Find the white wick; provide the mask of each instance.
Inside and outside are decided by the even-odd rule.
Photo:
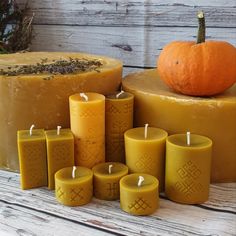
[[[121,92],[120,91],[117,95],[116,93],[116,98],[119,98],[120,95],[124,93],[124,91],[122,89]]]
[[[150,124],[145,124],[144,135],[145,140],[147,138],[147,134],[148,126]]]
[[[88,96],[84,93],[80,93],[80,96],[85,99],[86,103],[88,100]]]
[[[190,138],[190,132],[187,132],[187,144],[189,147],[191,142],[190,141],[191,136]]]
[[[57,135],[60,135],[60,132],[61,126],[57,126]]]
[[[31,137],[32,135],[33,128],[36,127],[34,126],[36,125],[32,124],[29,131],[30,135]]]
[[[111,175],[111,171],[113,166],[111,163],[108,168],[109,175],[110,173]]]
[[[73,166],[72,175],[73,180],[75,178],[76,166]]]
[[[144,177],[143,176],[139,176],[138,181],[138,187],[140,187],[141,186],[143,181],[144,181]]]

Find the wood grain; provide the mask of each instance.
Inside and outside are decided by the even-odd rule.
[[[72,208],[63,206],[56,202],[53,191],[50,191],[45,188],[36,189],[25,191],[19,190],[19,175],[17,174],[4,171],[0,171],[0,183],[1,187],[0,198],[1,210],[6,216],[8,213],[7,220],[3,214],[0,218],[0,228],[5,230],[9,229],[13,230],[12,225],[16,226],[14,231],[22,229],[23,222],[27,222],[27,231],[32,232],[40,232],[41,236],[44,231],[53,234],[56,226],[57,222],[61,222],[61,226],[62,230],[68,229],[77,227],[85,232],[86,230],[83,226],[106,233],[125,235],[214,235],[234,235],[236,231],[234,223],[236,219],[236,202],[235,198],[236,190],[236,183],[226,184],[211,185],[211,195],[209,201],[202,205],[190,206],[192,205],[183,205],[172,202],[162,197],[160,200],[160,208],[155,214],[145,217],[140,217],[132,216],[124,212],[120,209],[118,201],[102,201],[94,198],[92,202],[85,206]],[[50,223],[45,222],[46,218],[49,222],[56,221],[51,230],[49,228]],[[30,218],[33,217],[33,221],[38,222],[38,224],[31,225]],[[22,224],[15,225],[16,216]]]

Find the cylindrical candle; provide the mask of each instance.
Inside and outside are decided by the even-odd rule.
[[[100,94],[94,93],[79,93],[81,94],[76,94],[69,97],[70,111],[70,115],[71,129],[75,137],[75,164],[81,166],[91,168],[97,164],[105,161],[105,96]]]
[[[163,191],[164,187],[165,167],[165,145],[166,139],[168,135],[167,132],[162,129],[157,128],[153,127],[147,127],[147,124],[146,127],[140,127],[128,130],[124,133],[125,142],[126,164],[129,168],[129,173],[144,173],[152,175],[156,177],[159,181],[160,191]]]
[[[129,129],[133,128],[133,108],[134,96],[130,93],[125,92],[121,91],[116,94],[106,96],[106,102],[105,117],[106,123],[105,127],[106,127],[105,131],[106,139],[106,161],[117,162],[125,162],[124,141],[124,132]]]
[[[146,174],[136,173],[135,174],[131,174],[123,177],[120,181],[120,205],[123,210],[131,214],[136,215],[147,215],[151,214],[157,210],[159,203],[159,195],[158,188],[159,182],[154,176]]]
[[[128,167],[125,165],[121,163],[115,162],[108,162],[104,163],[101,163],[97,165],[92,168],[94,175],[94,193],[95,197],[104,200],[115,200],[119,199],[120,195],[119,182],[122,177],[128,174]]]
[[[172,135],[167,138],[166,145],[166,165],[165,188],[165,192],[168,198],[172,200],[180,203],[193,204],[203,203],[207,200],[209,195],[210,175],[211,164],[212,142],[210,139],[204,136],[193,134],[187,133],[189,134],[178,134]]]
[[[78,167],[67,167],[60,170],[56,172],[55,177],[55,194],[57,199],[61,204],[69,206],[78,206],[86,204],[90,202],[92,198],[93,194],[93,171],[85,167],[81,167],[77,166]]]

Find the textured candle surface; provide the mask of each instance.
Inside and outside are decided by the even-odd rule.
[[[120,94],[118,98],[116,96],[118,95],[110,95],[106,97],[106,111],[105,113],[106,127],[105,131],[106,135],[106,161],[125,162],[124,139],[124,132],[129,129],[133,127],[133,106],[134,96],[129,93],[125,92]]]
[[[92,198],[93,194],[93,173],[90,169],[83,167],[78,167],[77,165],[74,178],[73,179],[72,174],[73,168],[71,167],[64,168],[56,172],[55,177],[55,194],[57,199],[61,204],[69,206],[77,206],[84,205],[90,202]]]
[[[21,53],[0,55],[0,70],[17,65],[29,65],[41,63],[42,59],[47,59],[47,63],[53,62],[53,60],[69,60],[69,58],[88,59],[97,59],[104,64],[96,71],[84,72],[68,74],[54,74],[44,73],[13,76],[0,75],[0,164],[0,168],[9,168],[13,170],[18,170],[18,164],[16,138],[16,131],[26,129],[33,123],[40,128],[49,129],[53,129],[59,124],[63,127],[69,127],[69,107],[68,100],[69,96],[75,93],[84,91],[97,92],[105,95],[110,94],[118,90],[121,81],[122,73],[122,63],[117,60],[100,56],[76,53],[50,52],[31,52],[29,53]]]
[[[123,177],[120,181],[120,205],[123,210],[131,214],[136,215],[147,215],[151,214],[156,211],[159,205],[159,201],[158,180],[153,176],[147,174],[135,173],[136,174],[131,174]],[[138,186],[139,176],[143,176],[144,180],[141,185],[142,186]]]
[[[122,177],[128,174],[128,167],[125,165],[121,163],[113,162],[107,162],[105,163],[101,163],[93,167],[92,169],[94,173],[94,193],[95,197],[100,199],[107,200],[118,200],[120,197],[120,191],[119,182]],[[110,170],[111,172],[109,173],[109,166],[112,165],[111,169]]]
[[[175,93],[167,88],[159,78],[156,69],[152,70],[147,70],[143,72],[130,74],[123,80],[123,88],[127,91],[135,94],[134,119],[134,126],[143,126],[146,122],[151,126],[159,127],[165,129],[169,134],[184,133],[188,130],[192,133],[195,133],[209,137],[214,143],[213,147],[211,181],[214,182],[229,182],[236,181],[236,122],[236,84],[224,93],[215,97],[206,98],[186,96]]]
[[[74,138],[72,133],[70,129],[61,129],[59,134],[57,134],[57,130],[51,130],[45,131],[47,148],[47,156],[48,178],[48,188],[50,189],[54,189],[55,187],[55,183],[54,176],[57,171],[61,169],[66,167],[70,167],[74,165]]]
[[[208,200],[209,195],[210,181],[211,164],[212,146],[212,142],[209,138],[195,134],[191,134],[190,143],[191,144],[187,145],[186,138],[186,134],[176,134],[168,137],[166,141],[166,166],[165,189],[166,196],[170,199],[177,202],[189,204],[199,204],[204,202]]]
[[[36,129],[32,131],[32,135],[30,135],[29,130],[21,130],[17,132],[17,138],[20,166],[21,188],[24,189],[29,189],[43,186],[47,186],[47,171],[46,148],[46,143],[44,130],[40,129]]]
[[[75,140],[75,164],[81,166],[91,168],[98,163],[105,162],[105,96],[95,93],[85,93],[88,98],[87,102],[84,97],[79,94],[75,94],[70,96],[69,100],[70,106],[70,120],[72,133],[74,134]]]

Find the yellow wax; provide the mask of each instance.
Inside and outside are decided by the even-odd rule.
[[[92,198],[93,194],[93,172],[89,169],[85,167],[81,167],[77,166],[76,169],[75,174],[75,178],[72,177],[72,173],[73,169],[72,167],[67,167],[60,170],[56,172],[55,177],[55,192],[56,198],[61,204],[69,206],[77,206],[84,205],[90,202]]]
[[[158,187],[159,183],[157,179],[153,176],[146,174],[138,173],[134,173],[136,174],[131,174],[124,177],[120,180],[120,205],[122,209],[123,210],[131,214],[136,215],[149,215],[155,212],[157,209],[159,205],[159,196]],[[143,176],[144,180],[140,187],[139,185],[138,187],[139,176]]]
[[[46,137],[47,151],[47,156],[48,178],[48,188],[50,189],[54,189],[55,187],[55,181],[54,176],[57,171],[65,167],[69,167],[74,165],[74,138],[72,133],[70,129],[61,129],[58,136],[57,131],[58,130],[49,130],[45,132]]]
[[[124,132],[129,129],[133,128],[133,105],[134,97],[131,93],[124,92],[117,98],[117,94],[113,95],[106,96],[106,102],[105,117],[106,123],[105,127],[106,143],[106,161],[121,162],[125,163],[124,140]]]
[[[84,94],[89,97],[87,102],[84,98],[77,94],[70,96],[69,100],[70,106],[70,112],[71,130],[75,137],[75,164],[86,167],[91,168],[98,163],[105,162],[105,96],[95,93],[88,93]]]
[[[97,92],[105,95],[118,91],[122,77],[122,62],[115,59],[97,55],[92,55],[83,53],[61,52],[26,52],[28,53],[0,54],[0,69],[6,70],[10,67],[26,65],[34,65],[42,62],[43,59],[47,59],[47,63],[51,63],[55,60],[68,60],[71,58],[94,60],[99,60],[103,65],[97,70],[66,74],[53,74],[47,73],[27,74],[14,76],[0,75],[0,164],[0,168],[18,171],[19,167],[17,152],[16,134],[17,130],[23,130],[28,128],[29,124],[34,123],[36,127],[40,127],[48,130],[53,129],[59,124],[63,127],[70,127],[68,96],[84,91],[87,92]]]
[[[129,168],[129,173],[144,173],[152,175],[156,177],[159,181],[160,191],[164,191],[165,164],[165,151],[166,139],[168,135],[167,132],[162,129],[157,128],[153,127],[147,127],[147,137],[144,136],[145,128],[143,127],[139,127],[137,128],[131,129],[125,132],[124,137],[125,141],[126,164]]]
[[[47,186],[47,171],[46,150],[46,146],[44,130],[42,129],[34,129],[31,136],[29,130],[19,130],[17,133],[17,137],[18,153],[20,166],[21,188],[24,189],[29,189],[43,186]]]
[[[166,143],[166,169],[165,188],[165,192],[168,198],[174,201],[182,203],[191,204],[197,204],[205,202],[208,199],[209,193],[211,162],[212,146],[212,142],[209,138],[195,134],[191,134],[191,141],[189,146],[187,145],[186,140],[186,134],[176,134],[168,137]]]
[[[96,198],[104,200],[118,200],[120,197],[120,193],[119,182],[122,177],[128,174],[128,167],[125,165],[121,163],[115,162],[108,162],[104,163],[101,163],[97,165],[92,168],[94,175],[94,194]],[[112,165],[111,170],[110,174],[109,172],[109,166]]]

